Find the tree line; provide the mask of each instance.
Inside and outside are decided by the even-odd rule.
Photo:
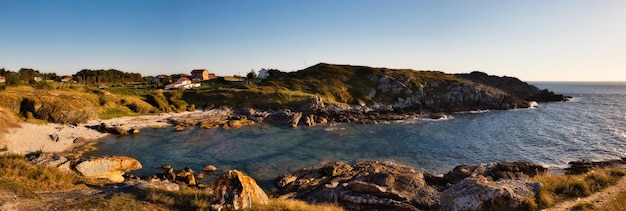
[[[72,79],[68,82],[91,84],[115,84],[136,83],[145,82],[147,79],[138,73],[133,73],[125,72],[114,69],[110,69],[106,70],[102,69],[96,70],[84,69],[72,75]],[[36,70],[29,68],[22,68],[16,72],[2,68],[0,71],[0,76],[5,76],[5,83],[7,86],[24,85],[35,85],[40,82],[55,81],[60,82],[64,76],[60,76],[55,73],[43,73],[38,70]]]

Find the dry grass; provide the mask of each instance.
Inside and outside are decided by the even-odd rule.
[[[340,211],[345,210],[338,205],[322,204],[307,204],[306,202],[297,200],[280,200],[274,199],[270,200],[269,204],[265,205],[255,205],[253,210],[264,211],[285,211],[289,210],[310,211]]]
[[[36,197],[35,191],[57,191],[68,190],[77,188],[77,184],[81,182],[79,177],[77,175],[64,173],[55,168],[44,166],[35,166],[26,161],[24,157],[20,155],[4,155],[0,157],[0,180],[0,189],[7,190],[26,197]]]
[[[617,183],[625,174],[623,171],[612,169],[600,169],[581,175],[564,175],[544,174],[535,176],[533,179],[543,184],[543,185],[535,199],[536,201],[534,209],[541,208],[546,208],[562,201],[574,198],[585,197]],[[581,207],[585,207],[582,204]]]
[[[19,118],[17,118],[16,114],[15,114],[7,109],[1,108],[0,106],[0,134],[3,133],[8,132],[6,131],[10,128],[15,128],[19,127]]]

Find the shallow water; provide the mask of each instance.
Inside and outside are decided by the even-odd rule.
[[[575,97],[569,102],[541,103],[538,108],[458,114],[447,120],[419,120],[370,125],[340,123],[324,126],[292,128],[263,124],[239,129],[224,130],[216,129],[210,130],[195,128],[181,132],[175,132],[170,129],[143,129],[140,136],[110,137],[100,145],[100,150],[90,155],[125,155],[138,159],[145,167],[136,174],[150,174],[160,171],[154,167],[167,162],[177,169],[187,166],[198,170],[208,163],[223,169],[238,169],[250,174],[264,186],[269,187],[270,181],[281,174],[324,161],[369,159],[388,160],[413,166],[417,169],[437,174],[443,173],[460,164],[476,164],[503,161],[530,161],[553,167],[564,167],[570,161],[583,159],[592,160],[616,159],[626,155],[626,83],[533,83],[541,88],[545,88]]]

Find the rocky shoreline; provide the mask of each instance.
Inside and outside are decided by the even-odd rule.
[[[73,173],[90,178],[104,180],[111,184],[115,184],[141,190],[179,191],[184,186],[205,191],[212,194],[211,204],[212,210],[250,208],[255,203],[267,203],[270,198],[300,200],[314,204],[336,204],[348,210],[481,210],[526,209],[530,199],[534,200],[543,184],[530,179],[535,175],[547,173],[548,169],[543,166],[528,162],[501,162],[477,165],[460,165],[441,176],[417,171],[412,167],[386,161],[366,160],[356,161],[350,164],[339,161],[318,163],[312,167],[301,169],[276,177],[273,189],[265,190],[258,186],[254,179],[237,170],[220,169],[210,164],[197,173],[187,167],[177,170],[166,164],[162,165],[163,173],[138,177],[131,175],[132,171],[142,168],[141,164],[135,159],[124,156],[71,159],[62,156],[46,153],[27,154],[27,160],[36,165],[44,165],[58,168],[64,172]],[[599,162],[581,161],[570,162],[570,167],[564,169],[567,174],[582,174],[597,168],[617,168],[626,165],[626,159]]]

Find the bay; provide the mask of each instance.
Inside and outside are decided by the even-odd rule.
[[[412,166],[419,170],[441,175],[459,164],[477,164],[501,161],[530,161],[550,167],[565,167],[568,162],[576,160],[601,160],[622,158],[626,155],[626,83],[620,82],[611,83],[533,82],[535,86],[574,97],[570,102],[541,103],[538,108],[501,111],[488,111],[457,113],[445,120],[431,120],[425,119],[368,125],[344,123],[336,123],[322,126],[293,128],[275,126],[264,124],[229,130],[216,129],[208,130],[195,127],[187,131],[175,132],[171,129],[143,129],[140,136],[110,137],[100,143],[98,151],[88,154],[93,156],[112,155],[126,155],[137,159],[145,166],[135,174],[153,174],[161,171],[158,166],[167,162],[177,169],[187,166],[198,170],[209,163],[221,169],[238,169],[250,175],[267,188],[278,175],[324,161],[386,160]]]

